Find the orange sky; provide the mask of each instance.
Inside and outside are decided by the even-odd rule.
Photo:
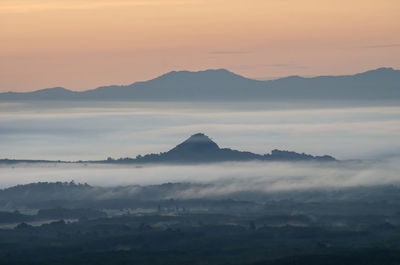
[[[225,68],[248,77],[267,78],[296,74],[301,75],[341,74],[354,73],[384,66],[400,68],[400,0],[113,0],[0,0],[0,91],[28,91],[47,87],[60,86],[75,90],[83,90],[111,84],[129,84],[136,81],[149,79],[172,70],[200,70],[208,68]]]

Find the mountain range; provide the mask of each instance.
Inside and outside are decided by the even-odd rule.
[[[206,135],[202,133],[198,133],[191,136],[186,140],[176,146],[169,151],[156,154],[139,155],[135,158],[124,158],[114,159],[110,157],[106,160],[88,161],[78,161],[74,163],[114,163],[119,164],[124,163],[143,164],[154,163],[173,164],[214,163],[218,162],[241,161],[314,161],[325,162],[336,161],[336,159],[331,156],[326,155],[322,156],[313,156],[308,154],[292,152],[293,151],[272,150],[270,154],[256,154],[251,152],[234,150],[229,148],[221,148],[212,140]],[[1,159],[0,163],[18,163],[22,162],[27,163],[65,163],[65,161],[31,160],[19,160]]]
[[[185,100],[200,101],[211,101],[275,100],[280,99],[284,100],[299,99],[348,99],[352,100],[393,99],[400,99],[400,71],[392,68],[381,68],[353,75],[333,76],[321,76],[308,78],[297,76],[291,76],[274,80],[262,81],[243,77],[224,69],[207,70],[195,72],[185,71],[173,71],[148,81],[138,82],[124,86],[105,86],[90,90],[82,91],[73,91],[60,87],[50,88],[29,92],[10,92],[0,93],[0,101],[37,100],[97,100],[102,101],[113,100],[136,101],[181,101]]]

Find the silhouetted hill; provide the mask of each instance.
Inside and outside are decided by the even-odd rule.
[[[223,69],[217,70],[209,70],[196,72],[182,71],[177,72],[173,71],[151,80],[144,82],[138,82],[128,86],[112,86],[102,87],[92,90],[82,92],[82,96],[92,99],[102,99],[107,98],[124,99],[128,98],[134,100],[179,100],[190,99],[194,100],[203,99],[223,99],[233,92],[238,96],[246,96],[249,92],[243,88],[262,89],[265,84],[261,81],[248,79]]]
[[[400,98],[400,70],[395,70],[391,68],[379,68],[379,69],[368,71],[360,74],[339,76],[321,76],[312,78],[292,77],[285,78],[267,82],[268,87],[276,91],[276,96],[288,99],[310,99],[314,98],[323,99],[389,99]]]
[[[14,202],[25,201],[29,201],[56,200],[72,198],[81,198],[89,192],[93,190],[93,188],[87,184],[76,184],[73,182],[38,182],[24,185],[20,185],[14,186],[8,189],[0,190],[0,204],[2,201],[9,200]]]
[[[351,99],[355,100],[388,99],[400,99],[400,70],[395,70],[391,68],[381,68],[353,75],[333,76],[323,76],[308,78],[293,76],[274,80],[262,81],[246,78],[223,69],[200,71],[196,72],[182,71],[173,71],[151,80],[143,82],[138,82],[125,86],[106,86],[81,92],[75,92],[59,87],[23,93],[9,92],[0,94],[0,100],[4,101],[23,100],[125,100],[136,101],[147,100],[151,101],[210,100],[222,101],[249,100],[329,99]]]
[[[234,150],[229,148],[221,148],[213,141],[209,137],[202,133],[198,133],[191,136],[186,140],[170,150],[169,151],[156,154],[139,155],[135,158],[129,158],[131,157],[117,159],[109,158],[107,160],[93,161],[79,161],[75,163],[208,163],[232,161],[250,161],[254,160],[263,161],[335,161],[337,160],[331,156],[326,155],[322,156],[314,156],[307,154],[288,151],[274,150],[269,154],[264,154],[264,155],[243,151]],[[0,163],[5,163],[9,164],[18,163],[73,163],[75,162],[40,160],[20,160],[0,159]]]
[[[204,156],[211,155],[214,153],[219,151],[220,147],[207,136],[201,133],[198,133],[193,135],[189,138],[166,153],[169,157],[179,157],[184,156],[191,157],[196,156],[200,158]]]
[[[135,159],[127,160],[109,160],[109,162],[123,162],[156,163],[160,162],[165,163],[194,163],[213,162],[236,161],[249,161],[253,160],[268,161],[305,161],[309,160],[320,161],[336,161],[332,156],[315,156],[286,151],[273,150],[271,154],[260,155],[249,152],[234,150],[227,148],[221,148],[213,141],[209,137],[202,133],[198,133],[193,135],[183,142],[167,152],[158,154],[152,154],[143,156],[139,156]]]
[[[25,93],[18,93],[12,92],[0,93],[0,100],[4,99],[7,100],[21,100],[19,99],[28,100],[68,100],[76,98],[79,98],[80,94],[80,92],[76,92],[60,87],[55,87],[53,88],[48,88]]]

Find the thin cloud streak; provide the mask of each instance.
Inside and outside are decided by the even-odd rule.
[[[379,48],[395,48],[400,47],[400,43],[395,43],[393,44],[389,44],[377,45],[363,46],[363,48],[372,48],[370,49]]]
[[[201,0],[166,0],[162,1],[154,0],[140,1],[134,0],[132,1],[91,1],[93,2],[86,1],[82,1],[76,2],[76,1],[57,3],[57,1],[51,1],[44,3],[32,3],[29,1],[15,1],[3,2],[0,6],[0,13],[19,13],[36,12],[56,10],[88,10],[100,8],[127,7],[155,6],[176,5],[188,5],[201,3]]]
[[[249,51],[230,50],[215,50],[217,51],[213,51],[209,52],[209,54],[224,55],[243,54],[248,54],[251,52]]]
[[[267,68],[279,68],[298,69],[307,69],[308,67],[308,66],[296,64],[286,63],[278,63],[274,64],[250,64],[234,65],[230,68],[239,70],[248,69]]]

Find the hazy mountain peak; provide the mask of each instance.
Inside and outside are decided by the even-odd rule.
[[[233,77],[244,78],[244,77],[229,71],[225,69],[206,69],[208,70],[194,71],[189,71],[185,70],[179,71],[172,71],[162,75],[155,79],[167,80],[172,79],[176,79],[195,78],[197,77],[202,78],[217,78],[215,77],[224,78],[231,78]]]
[[[202,133],[197,133],[191,136],[183,142],[178,145],[169,152],[173,152],[177,151],[182,152],[180,151],[189,152],[197,152],[214,151],[219,149],[219,146],[206,135]]]
[[[394,68],[390,67],[383,67],[379,68],[371,71],[380,72],[391,72],[396,71]]]
[[[383,76],[389,74],[394,74],[398,72],[400,72],[399,70],[395,70],[394,68],[390,67],[381,67],[376,69],[367,71],[359,74],[360,75],[366,75]]]
[[[215,142],[211,140],[212,139],[203,133],[197,133],[192,135],[184,142],[182,143],[214,143],[215,145]]]
[[[290,82],[295,81],[304,80],[305,78],[301,76],[297,75],[293,75],[285,77],[284,77],[272,80],[273,82],[276,81],[274,82],[278,81],[280,82],[283,81],[292,81]]]
[[[37,91],[48,92],[69,92],[71,91],[63,87],[53,87],[51,88],[47,88],[39,90]]]

